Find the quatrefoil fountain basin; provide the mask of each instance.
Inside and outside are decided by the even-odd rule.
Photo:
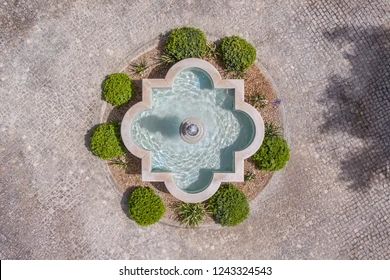
[[[264,122],[258,111],[253,107],[244,101],[244,80],[223,79],[215,67],[202,59],[189,58],[181,61],[172,66],[164,79],[143,79],[142,84],[142,101],[131,107],[124,116],[121,126],[121,134],[124,143],[131,153],[142,159],[142,181],[160,181],[164,182],[169,192],[179,200],[192,203],[204,201],[211,197],[218,189],[222,182],[244,182],[244,159],[249,157],[257,151],[263,141],[264,133]]]

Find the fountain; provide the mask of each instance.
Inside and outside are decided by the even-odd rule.
[[[249,104],[244,102],[244,80],[223,80],[217,70],[209,63],[200,59],[191,58],[180,61],[171,67],[167,74],[165,79],[144,79],[142,86],[143,100],[131,107],[125,115],[121,127],[121,134],[124,143],[131,153],[142,159],[142,181],[162,181],[173,196],[185,202],[198,202],[206,200],[215,193],[222,182],[240,182],[244,180],[244,159],[254,154],[261,145],[264,135],[264,123],[258,111]]]
[[[203,125],[199,119],[193,117],[185,120],[184,120],[180,126],[180,135],[184,141],[188,143],[192,143],[193,144],[199,142],[204,135],[204,132]]]

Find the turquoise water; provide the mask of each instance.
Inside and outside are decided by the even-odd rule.
[[[234,172],[234,152],[245,148],[252,142],[254,135],[254,126],[253,122],[246,113],[234,110],[234,89],[214,89],[212,82],[207,73],[200,69],[193,68],[184,70],[178,74],[171,89],[153,89],[152,96],[152,109],[141,113],[137,116],[132,125],[133,140],[141,147],[152,152],[152,172],[172,172],[177,186],[188,193],[196,193],[205,189],[211,181],[213,172]],[[189,144],[182,139],[179,132],[181,121],[191,117],[195,117],[201,120],[204,126],[205,134],[201,140],[194,144]]]

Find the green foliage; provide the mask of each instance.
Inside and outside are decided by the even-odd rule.
[[[256,167],[263,170],[272,171],[276,171],[281,169],[285,166],[288,161],[290,157],[290,152],[289,147],[286,141],[280,136],[266,136],[260,148],[252,157],[252,158],[255,163]]]
[[[144,75],[146,71],[149,67],[149,66],[146,60],[143,59],[137,63],[132,64],[133,72],[141,76],[141,77],[144,76]]]
[[[196,57],[200,58],[206,56],[208,52],[208,48],[207,41],[205,34],[199,29],[190,27],[182,27],[171,30],[166,42],[165,47],[165,52],[168,56],[176,61],[192,57]]]
[[[127,75],[123,73],[115,73],[107,76],[103,83],[103,96],[104,100],[111,104],[115,106],[120,106],[125,104],[131,99],[133,92],[133,83],[131,79]]]
[[[254,173],[250,171],[247,171],[244,175],[244,180],[245,182],[249,181],[253,181],[255,178],[256,177]]]
[[[231,72],[232,75],[233,73],[232,78],[235,79],[245,79],[246,73],[244,72]]]
[[[118,157],[120,158],[116,158],[109,161],[109,164],[112,165],[118,166],[118,167],[122,169],[126,169],[128,164],[127,161],[126,157]]]
[[[130,194],[128,202],[129,208],[129,216],[138,224],[142,226],[148,226],[153,224],[157,222],[161,219],[165,212],[165,207],[161,199],[151,188],[147,187],[138,187]]]
[[[231,37],[226,37],[222,39],[219,47],[219,53],[221,57],[226,69],[230,71],[243,72],[249,68],[255,62],[256,56],[256,50],[250,43],[243,39],[237,36],[229,36]]]
[[[280,129],[279,127],[272,123],[265,123],[265,137],[272,137],[281,136]]]
[[[176,62],[174,58],[167,54],[162,54],[164,55],[161,55],[160,59],[160,63],[163,64],[168,65],[172,64]]]
[[[216,58],[218,54],[217,47],[216,43],[212,42],[207,42],[207,54],[205,54],[209,57]]]
[[[249,213],[249,204],[246,197],[243,192],[242,192],[233,185],[231,184],[221,186],[219,190],[211,197],[208,203],[209,207],[212,212],[214,217],[217,222],[224,226],[233,226],[238,224],[244,221],[248,217]]]
[[[117,123],[106,123],[104,124],[100,124],[94,131],[92,135],[91,140],[90,147],[93,154],[103,159],[107,160],[122,156],[125,152],[124,146],[121,140],[120,131],[120,125]]]
[[[206,206],[202,203],[180,203],[177,208],[177,212],[178,218],[181,223],[182,224],[189,227],[195,227],[202,223],[204,219],[207,212],[207,210]]]
[[[266,97],[262,94],[258,94],[254,96],[253,95],[250,99],[250,102],[255,108],[260,109],[264,108],[269,102],[268,101]]]

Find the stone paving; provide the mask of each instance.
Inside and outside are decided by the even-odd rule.
[[[389,0],[225,1],[19,1],[7,1],[0,3],[0,140],[0,258],[54,259],[163,258],[179,259],[248,258],[302,259],[390,259],[390,4]],[[206,228],[189,230],[158,224],[150,228],[139,228],[122,212],[121,205],[122,194],[117,192],[104,163],[91,155],[85,145],[87,131],[101,120],[105,104],[100,98],[100,84],[106,74],[121,70],[129,59],[154,44],[160,34],[180,25],[198,26],[207,32],[211,39],[230,34],[238,34],[252,41],[257,48],[259,61],[272,79],[282,101],[286,134],[292,149],[292,158],[286,169],[278,173],[253,204],[251,219],[236,228],[216,229]]]

